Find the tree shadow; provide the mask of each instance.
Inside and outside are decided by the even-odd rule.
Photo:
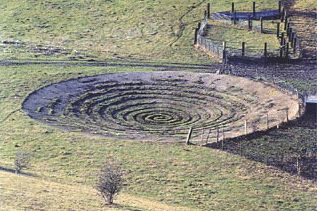
[[[142,211],[142,209],[132,206],[127,205],[123,205],[115,203],[114,203],[110,205],[108,204],[109,205],[104,205],[104,207],[114,208],[122,210],[137,211]]]
[[[279,129],[275,128],[270,129],[267,131],[258,132],[244,136],[226,140],[222,144],[221,142],[208,144],[207,147],[218,149],[234,154],[239,155],[251,160],[264,163],[267,165],[276,167],[292,174],[296,174],[307,179],[317,181],[317,133],[316,123],[311,116],[305,114],[304,116],[294,121],[281,125]]]
[[[16,174],[16,173],[15,169],[5,167],[1,166],[0,167],[0,171],[3,171],[9,173]],[[35,177],[35,175],[31,173],[25,172],[21,172],[18,174],[16,175],[19,175],[33,177]]]

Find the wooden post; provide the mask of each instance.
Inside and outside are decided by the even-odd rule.
[[[207,3],[207,15],[209,19],[210,17],[210,3]]]
[[[283,45],[284,33],[283,31],[281,34],[281,41],[280,45]]]
[[[267,57],[267,44],[265,41],[264,46],[264,57],[266,63]]]
[[[242,56],[245,56],[245,42],[242,42]]]
[[[289,42],[287,42],[286,45],[286,55],[285,55],[287,59],[289,55]]]
[[[269,127],[269,116],[267,112],[266,117],[266,128],[268,131]]]
[[[234,12],[233,21],[234,25],[238,24],[237,23],[237,18],[236,11]]]
[[[293,47],[294,45],[293,50],[294,55],[296,52],[297,38],[295,36],[293,45]]]
[[[245,120],[244,130],[245,134],[246,136],[247,134],[247,120]]]
[[[277,31],[276,36],[279,37],[280,33],[280,23],[277,23]]]
[[[293,31],[293,30],[294,29],[290,28],[289,29],[288,37],[290,42],[291,42],[291,38]]]
[[[253,16],[255,19],[256,15],[256,2],[253,2]]]
[[[281,44],[280,49],[280,58],[284,58],[283,57],[284,46],[282,46]]]
[[[251,16],[248,16],[248,28],[251,32],[252,28],[252,21]]]
[[[284,17],[285,12],[285,8],[283,8],[282,11],[281,18],[281,22],[285,22],[284,21],[285,15]]]
[[[222,150],[224,150],[224,142],[225,138],[224,127],[222,127]]]
[[[286,122],[290,121],[289,120],[289,108],[286,108],[285,113],[286,111]]]
[[[261,16],[260,20],[260,24],[261,30],[260,30],[262,34],[263,32],[263,20]]]
[[[208,144],[209,137],[211,132],[211,129],[209,129],[207,135],[206,140],[206,144]]]
[[[282,3],[280,0],[278,3],[278,7],[279,17],[281,17],[282,7]]]
[[[226,42],[223,42],[223,66],[225,66],[227,62],[226,59],[226,55],[227,57],[226,52]]]
[[[288,19],[289,18],[285,17],[284,28],[285,31],[287,29]]]
[[[231,13],[234,13],[235,9],[234,1],[233,3],[232,1]]]
[[[194,44],[195,46],[197,44],[198,38],[198,33],[199,29],[197,27],[195,30]]]
[[[208,18],[206,9],[204,12],[204,19],[207,19]]]
[[[292,32],[291,37],[291,47],[294,48],[294,37],[295,39],[296,33],[294,32]]]
[[[192,126],[189,130],[186,142],[187,146],[188,145],[190,144],[190,140],[192,133],[193,129]]]
[[[203,143],[203,139],[204,131],[204,127],[202,130],[201,141],[201,143]]]
[[[219,128],[217,126],[216,133],[216,141],[218,144],[219,140]]]

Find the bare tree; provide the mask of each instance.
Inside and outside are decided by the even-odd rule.
[[[16,154],[14,162],[15,170],[16,174],[20,174],[23,169],[27,169],[30,165],[30,157],[29,153],[22,151],[18,151]]]
[[[103,165],[98,176],[98,180],[95,188],[101,195],[107,204],[112,204],[113,202],[114,197],[121,191],[123,184],[123,172],[118,162],[114,160],[107,160]]]

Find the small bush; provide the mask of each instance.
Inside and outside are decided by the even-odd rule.
[[[98,180],[96,185],[96,189],[101,195],[107,204],[113,204],[113,200],[116,195],[121,191],[123,184],[123,172],[118,162],[114,160],[107,160],[103,165],[98,176]]]
[[[20,174],[23,169],[26,169],[30,167],[30,157],[29,153],[21,151],[19,151],[18,153],[17,151],[14,162],[15,170],[16,174]]]

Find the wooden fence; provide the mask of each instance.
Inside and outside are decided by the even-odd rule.
[[[288,10],[287,12],[282,5],[281,1],[279,1],[278,8],[277,10],[255,12],[255,7],[253,3],[253,12],[249,12],[243,13],[244,12],[237,13],[234,8],[234,2],[232,5],[232,9],[231,13],[225,12],[211,13],[210,8],[211,6],[209,2],[207,5],[207,9],[204,14],[204,18],[198,25],[195,31],[194,45],[196,45],[208,53],[218,57],[225,66],[229,59],[247,59],[251,60],[258,59],[266,63],[271,59],[284,62],[290,59],[296,59],[300,58],[301,54],[300,41],[297,37],[297,33],[292,27],[288,14]],[[259,33],[265,33],[270,30],[265,27],[265,19],[269,19],[271,17],[280,20],[276,23],[276,27],[274,33],[279,41],[280,47],[277,49],[268,49],[267,43],[263,43],[263,49],[249,48],[247,42],[243,42],[239,43],[242,48],[233,48],[229,46],[235,42],[233,41],[225,42],[221,42],[206,38],[207,29],[209,30],[213,30],[213,26],[207,23],[209,19],[220,21],[225,24],[228,24],[233,27],[238,27],[255,31]],[[260,20],[258,25],[254,25],[253,21],[258,19]]]

